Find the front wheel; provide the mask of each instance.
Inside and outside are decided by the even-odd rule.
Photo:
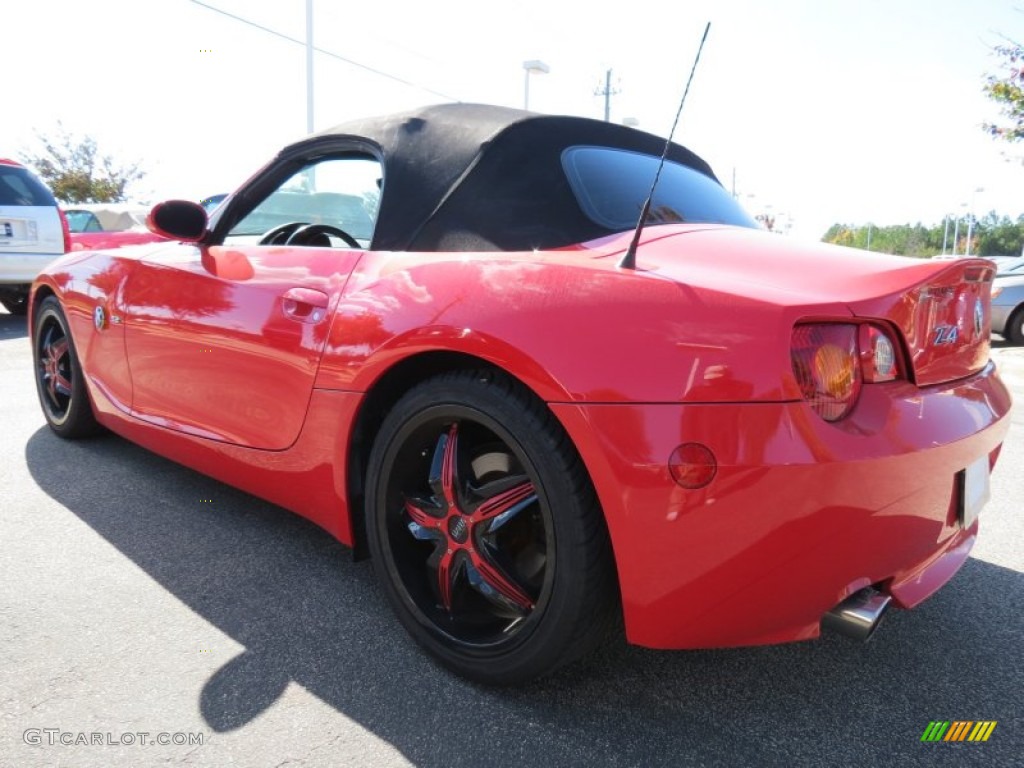
[[[488,372],[456,372],[429,379],[402,397],[382,424],[372,450],[367,481],[367,538],[376,571],[401,622],[419,644],[450,669],[470,679],[493,684],[521,683],[548,673],[586,653],[600,643],[617,616],[618,592],[607,532],[589,477],[567,436],[545,406],[506,377]]]
[[[49,426],[60,437],[71,439],[94,435],[100,431],[89,400],[82,371],[66,318],[58,300],[53,296],[48,296],[40,303],[34,314],[33,331],[33,353],[37,390],[44,415]]]

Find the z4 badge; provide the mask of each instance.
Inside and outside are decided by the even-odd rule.
[[[951,344],[957,341],[958,337],[958,330],[957,326],[937,326],[934,331],[933,344],[937,346],[942,345]]]

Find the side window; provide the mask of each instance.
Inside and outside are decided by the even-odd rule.
[[[332,231],[337,229],[350,236],[364,249],[371,243],[379,205],[382,171],[378,159],[364,155],[347,155],[319,160],[302,168],[271,193],[234,227],[225,238],[226,243],[258,242],[262,239],[267,243],[281,244],[299,228],[286,225],[324,224],[315,237],[297,244],[320,246],[352,247]],[[284,234],[279,237],[267,236],[277,228]]]
[[[96,215],[89,211],[78,209],[65,210],[65,215],[69,225],[69,230],[73,233],[96,232],[104,231]]]

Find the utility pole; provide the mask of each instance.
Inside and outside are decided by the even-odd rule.
[[[605,84],[603,89],[599,88],[594,91],[595,95],[604,95],[604,122],[610,122],[610,97],[619,93],[620,91],[611,87],[611,81],[612,69],[608,69],[606,72]]]

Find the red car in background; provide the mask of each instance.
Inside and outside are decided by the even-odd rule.
[[[168,239],[149,230],[146,226],[147,208],[129,204],[116,203],[104,204],[71,204],[63,209],[70,229],[71,251],[117,248],[122,246],[158,242]]]
[[[197,204],[173,200],[152,209],[151,225],[180,244],[69,255],[46,269],[34,285],[30,323],[40,401],[50,428],[62,438],[83,437],[103,426],[160,454],[300,513],[372,561],[388,599],[405,628],[435,659],[471,679],[498,684],[520,683],[581,657],[621,623],[630,642],[656,648],[704,648],[806,640],[830,626],[857,637],[869,636],[889,603],[911,609],[942,586],[968,558],[1009,418],[1010,398],[989,357],[991,263],[975,259],[935,262],[797,242],[758,229],[697,155],[672,143],[632,260],[631,246],[665,141],[613,123],[457,103],[349,123],[288,146],[210,216]]]

